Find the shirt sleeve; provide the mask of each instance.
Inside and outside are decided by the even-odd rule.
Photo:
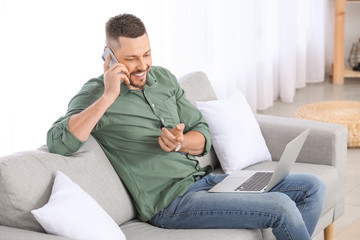
[[[69,156],[76,152],[85,142],[80,140],[70,132],[68,125],[69,118],[73,115],[79,113],[88,107],[93,103],[102,95],[103,89],[96,84],[97,81],[102,81],[102,79],[93,79],[86,83],[77,95],[74,96],[70,102],[68,108],[67,113],[56,121],[49,130],[47,134],[47,145],[48,149],[51,153],[55,153],[67,156]],[[96,125],[93,131],[98,129],[101,125],[101,119]]]
[[[68,123],[70,116],[63,116],[56,121],[50,129],[47,134],[47,146],[50,152],[68,156],[72,155],[75,152],[86,142],[82,141],[81,141],[73,135],[70,131],[68,127]]]
[[[175,76],[172,75],[174,79],[176,88],[176,99],[178,114],[181,122],[185,124],[184,133],[191,131],[197,131],[201,133],[205,137],[206,141],[204,151],[202,154],[196,156],[203,156],[207,154],[210,150],[212,142],[211,141],[211,137],[208,125],[203,117],[201,113],[196,107],[192,105],[190,101],[186,99],[186,95],[184,90],[180,86]]]

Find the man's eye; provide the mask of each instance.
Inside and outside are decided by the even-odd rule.
[[[134,61],[136,59],[124,59],[127,61]]]

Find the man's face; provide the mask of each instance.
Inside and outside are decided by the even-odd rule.
[[[120,48],[116,49],[114,53],[119,62],[126,66],[130,74],[130,82],[132,86],[142,89],[146,82],[147,78],[147,74],[151,68],[152,62],[151,50],[149,40],[147,34],[145,34],[137,38],[119,37]]]

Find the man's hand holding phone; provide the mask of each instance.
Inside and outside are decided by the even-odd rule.
[[[105,61],[104,66],[104,82],[105,88],[103,96],[106,97],[113,102],[114,102],[119,95],[120,94],[121,84],[123,80],[125,84],[129,86],[130,82],[128,76],[130,76],[129,72],[125,65],[117,62],[115,62],[110,66],[111,55],[109,54],[108,54]]]
[[[81,112],[73,115],[69,118],[68,125],[70,132],[77,138],[82,141],[86,141],[90,135],[93,129],[99,120],[107,110],[120,94],[121,82],[124,81],[127,85],[131,84],[128,78],[129,74],[128,70],[125,65],[117,62],[117,61],[114,55],[113,59],[113,63],[111,66],[110,61],[113,54],[109,54],[110,49],[104,52],[103,56],[104,62],[104,83],[105,87],[103,95],[95,102],[87,108]]]

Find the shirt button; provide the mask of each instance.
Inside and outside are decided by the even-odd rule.
[[[164,122],[164,120],[165,119],[161,118],[161,122]]]
[[[156,106],[153,104],[151,104],[151,107],[154,108]]]

